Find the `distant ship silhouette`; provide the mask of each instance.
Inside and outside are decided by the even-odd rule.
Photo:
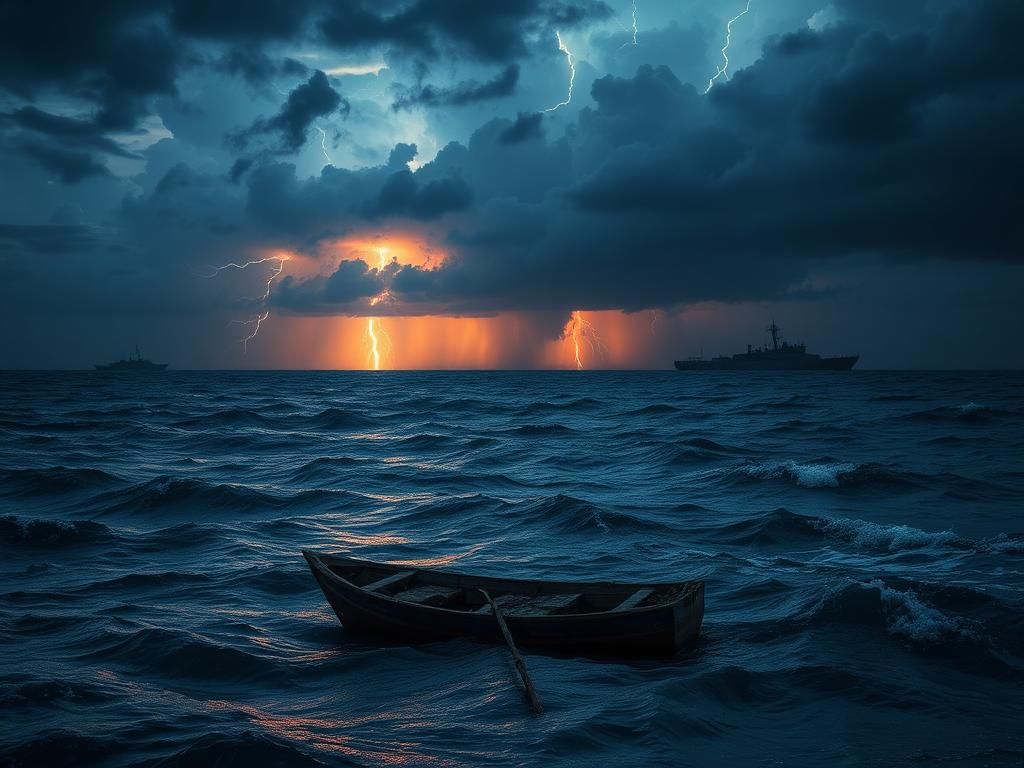
[[[794,371],[798,370],[831,371],[850,371],[859,359],[859,355],[849,356],[825,357],[807,352],[804,344],[790,344],[781,340],[780,329],[773,320],[767,330],[772,336],[772,347],[752,349],[748,344],[747,352],[735,354],[731,356],[720,356],[707,360],[702,357],[691,357],[685,360],[674,361],[675,368],[681,371]]]
[[[167,364],[155,363],[142,357],[137,344],[135,350],[135,358],[130,353],[128,359],[124,359],[106,364],[95,364],[95,370],[110,371],[150,372],[157,371],[161,371],[167,368]]]

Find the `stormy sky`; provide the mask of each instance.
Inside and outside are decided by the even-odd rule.
[[[860,353],[865,367],[1024,367],[1022,140],[1024,109],[1024,5],[1018,0],[602,0],[222,0],[98,0],[88,3],[2,3],[0,19],[0,367],[84,367],[122,357],[138,342],[148,356],[176,367],[366,368],[419,368],[476,367],[670,367],[673,357],[738,351],[763,342],[765,326],[775,318],[788,338],[821,353]]]

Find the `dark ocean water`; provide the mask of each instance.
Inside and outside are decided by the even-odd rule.
[[[179,373],[134,377],[85,373],[0,373],[0,765],[486,765],[1020,765],[1024,749],[1024,374],[902,373],[711,375],[664,373]],[[707,613],[699,646],[681,659],[627,663],[527,654],[546,713],[529,715],[504,649],[468,642],[382,647],[345,634],[298,554],[302,547],[509,576],[634,580],[706,579]]]

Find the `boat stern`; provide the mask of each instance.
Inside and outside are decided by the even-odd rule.
[[[674,632],[674,645],[677,652],[682,651],[693,645],[699,634],[704,614],[704,582],[695,582],[694,588],[685,594],[682,599],[673,606]]]

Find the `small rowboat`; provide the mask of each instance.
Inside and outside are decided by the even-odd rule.
[[[304,555],[316,579],[340,621],[348,628],[375,633],[404,643],[466,637],[501,642],[502,635],[484,590],[498,607],[517,644],[556,651],[626,657],[673,654],[695,642],[704,614],[704,584],[700,581],[635,584],[604,582],[556,582],[497,578],[365,561],[304,551]]]

